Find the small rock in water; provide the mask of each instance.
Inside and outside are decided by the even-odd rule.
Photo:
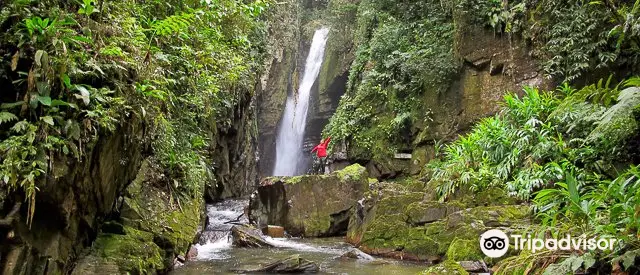
[[[186,259],[187,261],[191,261],[196,259],[198,255],[198,251],[196,247],[195,246],[191,246],[186,255]]]
[[[358,249],[354,248],[353,249],[342,255],[340,258],[345,259],[355,259],[371,261],[375,260],[375,258],[365,253]]]
[[[489,272],[489,270],[485,263],[481,261],[461,261],[457,263],[462,267],[462,268],[468,272],[473,273],[484,273]]]
[[[177,256],[175,259],[174,257],[173,263],[173,267],[176,268],[180,267],[184,265],[184,263],[179,260]]]
[[[249,225],[236,225],[231,228],[233,242],[232,240],[232,245],[239,247],[252,247],[256,248],[263,247],[273,247],[273,245],[267,242],[263,237],[262,232],[254,227]]]
[[[269,225],[263,229],[263,233],[273,238],[284,238],[284,228],[280,226]]]
[[[319,267],[316,263],[302,258],[298,255],[293,255],[289,257],[282,260],[275,261],[271,263],[264,265],[259,268],[255,269],[243,270],[235,270],[236,272],[245,273],[315,273],[319,272]]]

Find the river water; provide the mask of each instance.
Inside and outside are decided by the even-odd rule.
[[[210,274],[237,274],[232,270],[243,269],[250,269],[297,254],[306,259],[316,262],[320,267],[320,274],[348,274],[361,275],[384,274],[416,274],[427,268],[423,265],[384,259],[376,259],[372,261],[338,258],[343,254],[349,251],[352,247],[348,244],[344,243],[343,238],[309,238],[305,239],[287,238],[266,238],[276,248],[237,248],[232,246],[229,231],[232,225],[224,223],[230,220],[236,220],[243,212],[243,208],[247,205],[247,201],[239,200],[229,200],[224,202],[207,206],[209,224],[204,233],[200,244],[197,244],[198,256],[196,260],[188,262],[183,266],[176,268],[171,274],[181,275]],[[241,222],[247,221],[241,218]]]

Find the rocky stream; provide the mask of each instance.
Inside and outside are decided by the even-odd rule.
[[[341,256],[353,250],[352,246],[339,237],[323,238],[272,238],[267,236],[263,237],[272,247],[255,248],[237,247],[232,244],[231,233],[232,224],[227,223],[241,215],[248,202],[243,200],[229,200],[220,203],[208,205],[207,210],[209,218],[209,225],[202,234],[199,244],[195,246],[197,253],[196,257],[184,265],[177,267],[171,274],[181,275],[202,274],[237,274],[237,270],[252,270],[289,257],[299,257],[314,262],[319,268],[319,274],[414,274],[423,270],[423,265],[413,263],[362,256],[358,259]],[[239,222],[248,222],[245,218]]]

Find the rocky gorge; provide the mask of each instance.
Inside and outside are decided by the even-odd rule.
[[[0,57],[0,85],[6,92],[0,96],[0,274],[180,274],[301,271],[357,274],[384,273],[460,274],[475,273],[524,274],[612,273],[633,275],[637,270],[637,223],[638,149],[640,97],[637,57],[638,7],[624,1],[578,1],[524,0],[512,1],[384,0],[188,1],[85,1],[81,2],[51,1],[15,1],[0,6]],[[563,234],[614,236],[623,241],[614,250],[528,253],[514,250],[499,258],[487,257],[480,249],[479,236],[490,229],[548,237]],[[298,176],[274,176],[280,136],[288,100],[297,106],[302,85],[311,84],[300,147],[287,153],[297,155]],[[328,30],[317,77],[304,83],[316,31]],[[311,148],[331,135],[326,173],[311,173],[314,160]],[[268,227],[281,229],[285,238],[269,236]]]

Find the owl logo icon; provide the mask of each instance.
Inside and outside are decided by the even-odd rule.
[[[498,258],[504,256],[508,250],[509,244],[509,240],[507,235],[502,231],[497,229],[493,229],[487,231],[481,235],[480,240],[480,247],[482,252],[487,256],[493,258]]]

